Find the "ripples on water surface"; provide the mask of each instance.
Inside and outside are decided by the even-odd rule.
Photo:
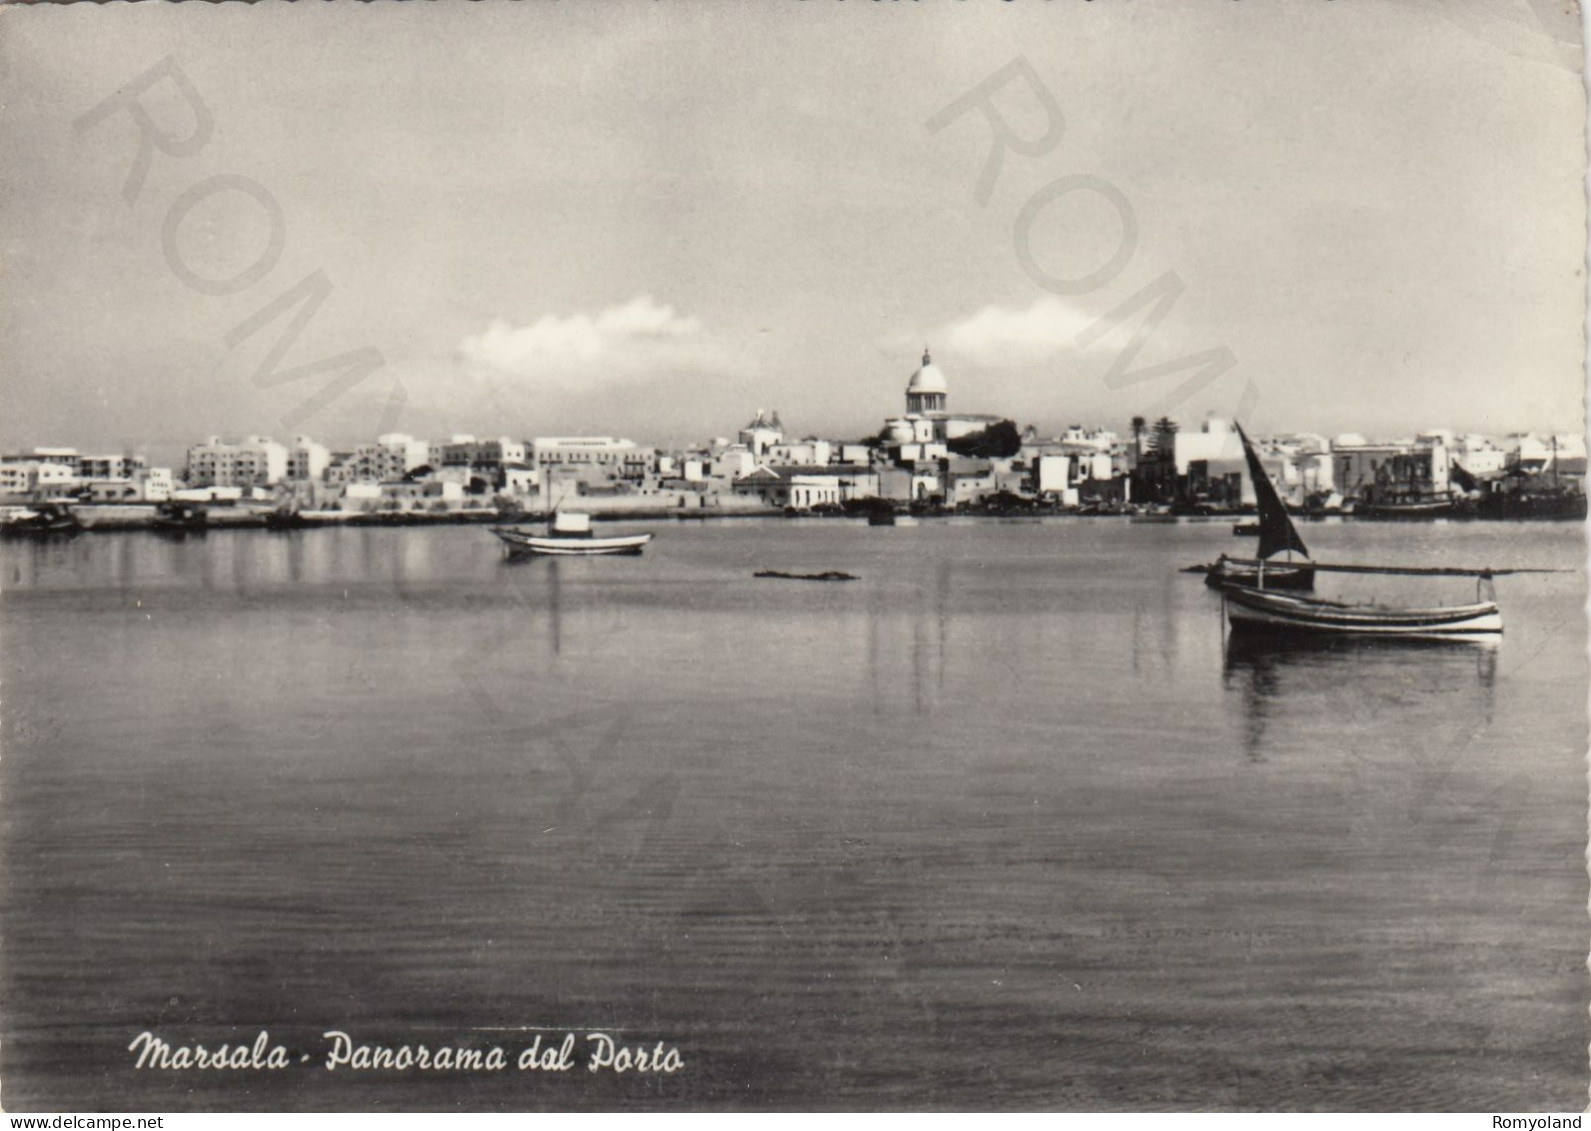
[[[0,1059],[7,1108],[986,1107],[1552,1110],[1583,1107],[1586,1052],[1586,673],[1582,575],[1499,578],[1507,634],[1498,648],[1226,648],[1217,598],[1179,567],[1234,548],[1228,525],[1053,520],[880,527],[819,521],[663,525],[643,558],[508,562],[480,527],[215,533],[181,542],[136,533],[4,546],[4,944]],[[319,1056],[333,1027],[370,1043],[522,1043],[515,1026],[622,1030],[628,1040],[677,1044],[688,1067],[674,1076],[347,1074],[309,1065],[274,1073],[133,1073],[126,1044],[141,1031],[212,1045],[258,1033]],[[1305,530],[1321,559],[1578,566],[1584,550],[1573,525],[1337,525]],[[1321,588],[1391,599],[1468,598],[1469,582],[1354,577]],[[851,571],[853,584],[753,580],[761,569]]]

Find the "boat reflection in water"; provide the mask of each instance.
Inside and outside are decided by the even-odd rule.
[[[1438,741],[1444,733],[1461,734],[1489,726],[1493,718],[1499,639],[1430,639],[1288,636],[1234,633],[1225,640],[1222,683],[1240,706],[1244,752],[1256,763],[1309,739],[1294,733],[1332,725],[1342,728],[1341,742],[1346,746],[1386,735],[1382,723],[1388,717],[1406,722],[1411,714],[1430,713],[1430,735]]]

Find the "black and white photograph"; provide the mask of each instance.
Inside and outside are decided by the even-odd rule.
[[[1574,0],[548,0],[146,3],[0,7],[0,1108],[9,1113],[488,1112],[1580,1112],[1591,1088],[1586,484],[1587,124],[1582,15]]]

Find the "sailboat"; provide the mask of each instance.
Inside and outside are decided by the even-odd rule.
[[[1501,569],[1436,566],[1388,566],[1316,562],[1309,563],[1312,571],[1431,577],[1468,577],[1477,579],[1476,599],[1466,604],[1434,606],[1393,606],[1370,603],[1348,603],[1268,589],[1263,576],[1259,585],[1230,584],[1221,586],[1223,610],[1234,631],[1281,633],[1299,641],[1329,635],[1370,636],[1411,640],[1497,640],[1504,628],[1493,585],[1494,577],[1513,574],[1575,572],[1563,569],[1518,567]],[[1234,562],[1230,564],[1261,566],[1260,560]]]
[[[1300,641],[1331,636],[1381,637],[1416,641],[1448,640],[1495,641],[1503,631],[1502,614],[1494,596],[1493,577],[1510,574],[1572,572],[1560,569],[1431,567],[1325,563],[1310,560],[1246,436],[1239,427],[1260,507],[1260,555],[1254,559],[1227,559],[1224,554],[1213,566],[1190,567],[1207,571],[1207,583],[1221,588],[1224,612],[1234,631],[1279,633]],[[1475,601],[1457,605],[1393,606],[1335,601],[1274,590],[1311,588],[1317,571],[1386,575],[1474,577],[1478,582]],[[1305,560],[1274,562],[1274,556],[1289,550]],[[1305,573],[1308,584],[1296,583],[1297,573]]]
[[[1237,426],[1254,489],[1259,513],[1258,527],[1259,545],[1254,559],[1232,559],[1223,554],[1208,570],[1205,581],[1212,587],[1249,586],[1271,589],[1307,590],[1314,586],[1314,567],[1309,558],[1309,552],[1241,425]]]

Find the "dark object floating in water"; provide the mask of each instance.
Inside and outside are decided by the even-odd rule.
[[[823,581],[849,581],[860,580],[856,576],[838,571],[825,571],[820,573],[806,574],[795,574],[774,570],[763,570],[755,572],[753,576],[757,578],[766,578],[796,580]]]

